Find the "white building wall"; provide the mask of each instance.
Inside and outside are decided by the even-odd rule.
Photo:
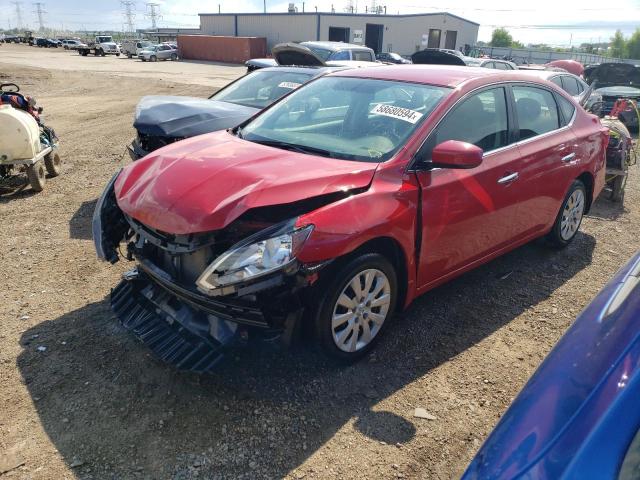
[[[202,34],[207,35],[230,36],[235,36],[235,15],[200,15],[200,27]]]
[[[247,36],[266,37],[267,41],[267,48],[270,50],[275,44],[286,42],[299,42],[316,39],[317,23],[317,17],[315,14],[311,15],[296,14],[294,15],[238,15],[238,36]]]
[[[237,36],[254,36],[267,38],[267,48],[272,48],[275,44],[283,42],[293,42],[318,39],[318,14],[320,22],[319,40],[327,41],[329,37],[329,27],[349,28],[350,42],[354,43],[354,32],[360,30],[363,34],[362,46],[366,44],[366,23],[384,25],[382,44],[382,51],[393,51],[406,56],[425,47],[423,43],[423,35],[428,35],[431,28],[441,30],[441,39],[440,48],[445,48],[446,30],[457,31],[455,48],[459,49],[467,44],[471,46],[476,43],[479,25],[448,14],[428,14],[416,16],[378,15],[339,15],[307,13],[295,14],[262,14],[248,15],[244,14],[200,15],[202,33],[206,35],[235,35],[236,19],[237,16]]]

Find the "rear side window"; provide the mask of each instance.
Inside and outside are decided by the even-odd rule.
[[[519,128],[519,139],[522,140],[549,132],[558,129],[560,125],[557,105],[551,92],[542,88],[522,86],[514,86],[513,91],[515,99]]]
[[[371,52],[367,51],[352,51],[353,60],[358,61],[373,61],[372,55]]]
[[[505,91],[502,87],[484,90],[465,99],[451,112],[445,117],[427,143],[430,149],[447,140],[458,140],[473,144],[488,152],[508,145],[508,120],[505,95]]]
[[[557,76],[552,78],[551,77],[550,81],[555,84],[559,87],[563,89],[564,89],[563,84],[562,86],[562,81],[560,76]]]
[[[563,89],[572,96],[577,96],[580,92],[579,84],[575,78],[566,75],[561,77]]]
[[[506,70],[508,69],[507,64],[505,64],[501,62],[494,62],[495,64],[495,68],[498,69],[502,70]]]
[[[557,94],[556,98],[563,118],[561,120],[562,126],[566,125],[570,122],[573,117],[575,110],[575,108],[573,104],[563,97]]]

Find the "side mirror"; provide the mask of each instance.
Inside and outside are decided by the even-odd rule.
[[[469,169],[477,167],[481,164],[483,156],[483,150],[475,145],[456,140],[448,140],[439,144],[433,149],[431,157],[431,166],[437,168]]]

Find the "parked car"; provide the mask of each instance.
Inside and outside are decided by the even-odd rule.
[[[87,45],[82,42],[78,40],[71,39],[69,40],[65,40],[63,43],[63,48],[69,50],[77,50],[81,48],[87,48]]]
[[[178,59],[178,54],[176,49],[168,45],[160,45],[156,45],[140,50],[137,57],[143,61],[149,61],[154,62],[158,60],[170,60],[174,61]]]
[[[196,97],[176,96],[144,96],[137,106],[133,125],[138,135],[128,147],[131,158],[136,160],[159,148],[182,139],[236,126],[298,87],[316,77],[337,70],[337,67],[272,67],[250,73],[231,83],[206,99]]]
[[[590,85],[595,82],[594,91],[602,96],[603,105],[602,114],[607,115],[611,112],[616,101],[621,98],[633,100],[637,102],[640,101],[640,68],[631,64],[621,63],[604,63],[595,67],[585,69],[585,77]],[[625,110],[618,114],[618,118],[624,123],[627,128],[638,128],[638,114],[630,104]]]
[[[465,62],[468,66],[472,66],[502,70],[517,70],[518,66],[514,63],[510,61],[497,59],[485,58],[476,58],[466,57]]]
[[[376,62],[374,50],[364,46],[339,42],[315,41],[305,41],[307,42],[279,44],[275,46],[272,52],[274,52],[280,47],[292,50],[297,47],[300,55],[292,58],[298,61],[295,63],[279,63],[276,59],[274,54],[274,58],[254,59],[248,60],[245,64],[249,72],[257,69],[281,65],[307,66],[311,65],[334,66],[349,66],[349,62]]]
[[[136,39],[130,39],[124,41],[121,49],[121,53],[125,55],[129,58],[138,57],[139,53],[144,49],[148,49],[154,45],[152,42],[144,40]]]
[[[58,42],[51,39],[41,38],[36,38],[35,41],[35,45],[39,47],[50,48],[57,48],[58,46]]]
[[[466,480],[479,479],[547,478],[552,479],[637,479],[640,475],[640,410],[637,405],[640,394],[640,253],[637,253],[613,278],[579,316],[530,379],[475,456],[462,478]]]
[[[368,353],[388,325],[395,310],[407,308],[419,294],[540,236],[554,247],[566,247],[576,236],[583,216],[603,187],[607,130],[567,95],[546,82],[524,74],[506,79],[502,71],[463,67],[405,65],[337,71],[308,83],[234,129],[203,135],[169,145],[128,166],[114,176],[97,203],[93,223],[94,240],[99,259],[116,262],[120,251],[137,262],[111,296],[115,314],[162,358],[184,369],[210,370],[234,340],[281,334],[286,342],[300,326],[310,330],[328,355],[351,362]]]
[[[399,64],[411,64],[411,61],[403,57],[397,53],[389,52],[382,52],[377,54],[376,55],[376,59],[382,62],[392,63]]]
[[[585,96],[589,96],[589,104],[601,101],[602,97],[592,89],[590,89],[588,84],[579,77],[566,71],[544,70],[524,70],[523,73],[552,82],[572,96],[577,103],[583,103]]]

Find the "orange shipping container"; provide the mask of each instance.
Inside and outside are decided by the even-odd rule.
[[[184,59],[203,60],[233,63],[243,63],[252,58],[262,58],[267,56],[267,43],[265,37],[240,37],[218,36],[194,35],[178,35],[177,39],[179,56]]]

